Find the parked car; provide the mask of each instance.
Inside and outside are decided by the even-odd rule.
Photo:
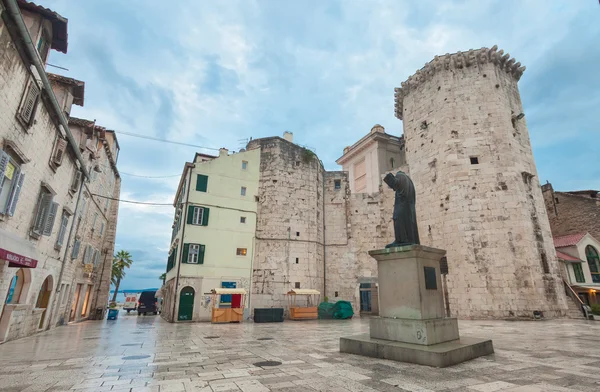
[[[133,310],[137,310],[138,299],[136,294],[131,294],[126,296],[125,302],[123,308],[125,310],[129,313]]]
[[[155,296],[156,291],[143,291],[140,295],[137,308],[138,315],[145,315],[148,313],[158,314],[157,298]]]

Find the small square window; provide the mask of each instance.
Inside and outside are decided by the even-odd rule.
[[[300,232],[296,232],[296,236],[300,236]]]
[[[478,157],[470,157],[470,163],[474,165],[477,164],[479,164]]]
[[[248,162],[246,161],[242,161],[242,170],[247,170]]]
[[[334,180],[334,189],[338,190],[341,189],[341,180]]]
[[[337,291],[335,291],[334,296],[337,297],[339,296],[339,292]]]
[[[295,263],[298,264],[299,264],[299,258],[295,258]]]
[[[245,196],[246,194],[246,187],[241,187],[241,196]]]
[[[237,248],[236,253],[236,255],[241,256],[246,256],[247,254],[247,248]]]
[[[300,289],[300,282],[295,282],[295,287],[296,289]]]
[[[240,217],[240,223],[246,223],[246,217]]]
[[[259,202],[260,198],[259,200],[259,196],[255,196],[255,202]]]

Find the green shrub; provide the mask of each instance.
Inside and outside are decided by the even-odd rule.
[[[592,313],[595,315],[600,315],[600,304],[593,304],[591,305]]]

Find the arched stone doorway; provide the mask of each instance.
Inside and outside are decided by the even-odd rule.
[[[41,285],[36,304],[36,308],[43,309],[44,310],[40,318],[40,322],[38,328],[43,329],[47,314],[47,310],[50,298],[53,288],[53,279],[50,274],[44,281]]]
[[[4,340],[9,326],[9,322],[13,311],[18,304],[24,304],[27,302],[27,298],[31,281],[31,273],[29,269],[25,268],[19,268],[15,273],[11,279],[6,295],[5,300],[0,311],[0,341]]]
[[[194,298],[195,294],[195,290],[190,286],[186,286],[181,290],[180,295],[178,317],[178,321],[191,321],[193,318]]]

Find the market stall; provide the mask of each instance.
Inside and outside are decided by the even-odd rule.
[[[211,323],[222,323],[241,322],[243,318],[245,299],[247,292],[241,288],[216,288],[211,290],[211,301],[213,305]],[[231,306],[225,307],[219,307],[220,303],[219,299],[221,295],[231,295]]]
[[[317,304],[319,303],[320,293],[318,290],[310,289],[294,289],[287,292],[289,311],[289,318],[292,320],[307,320],[318,319],[318,311]]]

